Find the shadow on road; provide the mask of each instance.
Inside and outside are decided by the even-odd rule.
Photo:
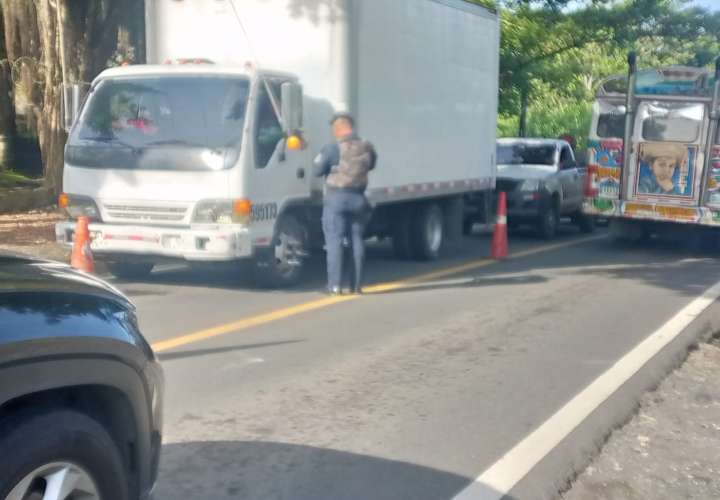
[[[158,355],[161,361],[165,362],[202,356],[249,350],[293,344],[304,342],[304,340],[288,340],[286,341],[281,341],[241,345],[237,346],[230,346],[218,348],[206,349],[186,350],[161,354]]]
[[[594,275],[636,280],[694,296],[711,286],[719,270],[716,250],[699,250],[687,242],[654,239],[634,244],[615,244],[608,238],[595,240],[508,261],[499,266],[486,267],[474,273],[462,273],[467,280],[453,283],[423,283],[395,290],[391,293],[427,291],[451,288],[540,283],[549,278],[539,275],[547,271]],[[257,289],[246,272],[232,267],[199,270],[190,268],[152,274],[146,281],[146,285],[197,287],[279,294],[322,291],[325,284],[325,265],[321,255],[310,259],[304,278],[298,286],[285,290]],[[447,248],[442,259],[431,264],[396,260],[388,243],[375,243],[368,247],[366,285],[394,281],[488,257],[490,246],[489,236],[483,234],[465,238]],[[510,235],[510,253],[549,245],[571,243],[578,238],[578,231],[571,227],[564,227],[560,234],[551,241],[540,241],[531,230],[515,230]],[[127,282],[130,296],[161,294],[165,291],[147,291]],[[683,279],[683,273],[698,275],[698,279]],[[521,276],[506,277],[507,273]]]
[[[273,442],[246,441],[242,442],[193,442],[166,445],[163,450],[163,464],[155,500],[204,500],[208,499],[289,500],[450,500],[471,482],[470,478],[427,467],[370,456],[329,449]],[[494,498],[491,489],[487,488],[485,498]]]
[[[399,289],[378,292],[374,292],[370,295],[380,295],[413,292],[425,292],[436,291],[446,289],[458,289],[479,287],[513,285],[538,284],[547,282],[549,278],[533,274],[517,276],[490,277],[478,276],[470,279],[456,280],[429,283],[425,284],[409,285]]]

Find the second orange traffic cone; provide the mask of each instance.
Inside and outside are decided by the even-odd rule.
[[[71,258],[71,266],[82,271],[89,273],[94,272],[94,261],[90,246],[89,221],[89,217],[83,216],[78,218],[75,231],[73,248]]]
[[[492,240],[491,253],[491,257],[499,261],[508,257],[508,244],[507,221],[507,215],[506,192],[500,192],[498,197],[497,218]]]

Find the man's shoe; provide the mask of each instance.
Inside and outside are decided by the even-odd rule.
[[[358,288],[351,288],[350,290],[350,294],[355,295],[362,295],[363,293],[363,291],[361,287],[356,287]]]
[[[338,296],[342,294],[341,291],[342,290],[338,287],[331,287],[326,289],[326,294],[330,296]]]

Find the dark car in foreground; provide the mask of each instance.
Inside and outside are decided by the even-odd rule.
[[[133,306],[126,297],[106,283],[62,264],[0,253],[0,500],[73,500],[77,499],[130,500],[150,498],[157,474],[160,450],[163,389],[162,370],[151,349],[139,331]]]

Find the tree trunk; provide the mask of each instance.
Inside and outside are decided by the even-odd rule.
[[[60,124],[60,99],[62,79],[61,69],[58,63],[60,59],[58,38],[57,14],[49,0],[34,0],[37,12],[37,21],[40,37],[42,57],[41,61],[44,69],[43,81],[44,93],[42,102],[37,110],[38,128],[38,137],[44,166],[45,186],[52,190],[56,195],[62,188],[63,151],[66,135]],[[56,0],[58,6],[62,0]]]
[[[14,167],[16,130],[15,115],[12,88],[12,75],[11,66],[5,48],[5,40],[4,19],[2,7],[0,4],[0,171]]]
[[[527,119],[529,100],[529,85],[523,85],[521,88],[521,108],[520,113],[519,124],[518,137],[527,137]]]
[[[68,83],[89,82],[102,70],[118,48],[118,33],[122,28],[130,45],[137,43],[144,35],[143,0],[0,0],[0,5],[5,15],[5,44],[9,59],[14,66],[16,74],[33,105],[33,122],[42,155],[46,186],[57,192],[62,189],[63,154],[66,135],[61,122],[61,100],[63,78]],[[145,50],[139,46],[141,58]]]

